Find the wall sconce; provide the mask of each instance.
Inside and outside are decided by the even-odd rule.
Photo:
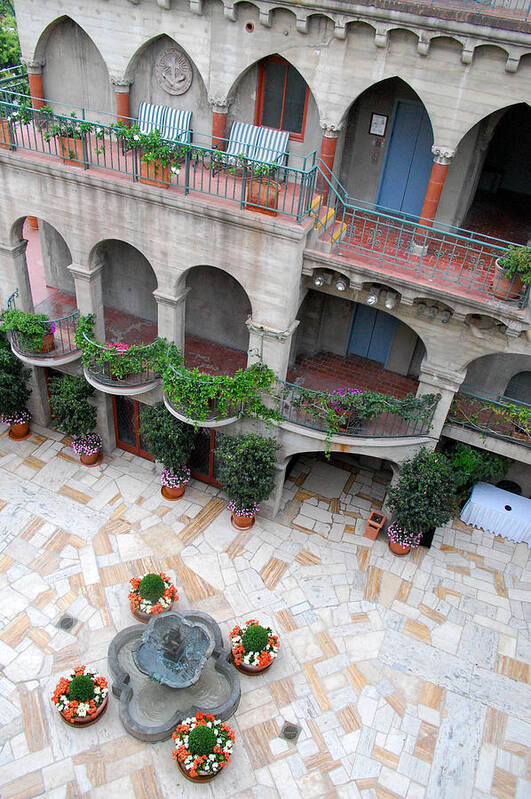
[[[313,284],[318,288],[322,287],[323,286],[325,282],[325,278],[324,277],[321,273],[318,273],[314,275],[313,280]]]
[[[451,317],[451,312],[447,309],[441,311],[440,315],[440,319],[441,323],[445,324],[448,323]]]
[[[380,290],[378,287],[373,286],[370,291],[365,302],[369,305],[373,305],[377,304],[379,298]]]
[[[335,287],[337,291],[342,292],[346,291],[348,289],[349,285],[349,281],[345,278],[341,276],[336,280],[335,285]]]
[[[389,310],[393,309],[398,303],[398,296],[396,292],[392,291],[387,291],[385,300],[384,305]]]
[[[416,307],[416,315],[420,317],[424,316],[425,312],[426,314],[427,307],[425,303],[418,303]]]
[[[431,320],[435,319],[439,311],[439,307],[434,305],[428,307],[428,318]]]

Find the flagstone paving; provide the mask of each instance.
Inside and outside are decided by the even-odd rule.
[[[196,796],[242,799],[333,799],[423,799],[523,799],[531,796],[531,714],[529,620],[531,577],[528,549],[455,522],[436,532],[432,547],[399,559],[390,553],[385,540],[370,541],[362,536],[369,510],[380,508],[389,476],[343,460],[331,466],[302,456],[286,482],[284,507],[275,523],[259,517],[251,533],[234,531],[219,490],[193,481],[179,502],[164,501],[154,464],[117,450],[94,469],[81,468],[59,433],[38,428],[27,441],[14,444],[2,430],[0,449],[0,780],[2,799],[27,799],[35,796],[152,799]],[[97,725],[80,731],[63,725],[49,699],[60,673],[81,661],[107,674],[107,646],[117,631],[132,623],[127,597],[129,577],[154,569],[165,569],[178,585],[181,608],[196,607],[214,616],[226,637],[233,624],[254,616],[275,627],[281,637],[281,654],[270,670],[259,678],[241,676],[242,702],[232,722],[238,742],[231,765],[211,784],[195,786],[180,777],[169,755],[171,741],[148,745],[127,736],[118,718],[118,701],[112,696],[107,714]],[[284,719],[303,726],[296,744],[278,737]],[[70,632],[59,629],[56,623],[66,611],[77,620]]]

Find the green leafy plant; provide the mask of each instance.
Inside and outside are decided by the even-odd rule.
[[[164,581],[160,575],[153,573],[149,573],[144,576],[140,582],[138,589],[139,592],[142,597],[154,603],[158,601],[163,594],[165,589]]]
[[[145,439],[154,458],[172,473],[178,472],[189,460],[194,444],[194,432],[192,427],[174,417],[166,408],[164,403],[160,402],[153,406],[144,406],[140,412],[141,430],[141,436]]]
[[[74,700],[80,702],[87,702],[94,698],[94,686],[92,678],[85,674],[75,676],[71,681],[68,688],[68,696],[69,700]]]
[[[260,625],[250,625],[242,636],[242,642],[246,652],[262,652],[266,647],[268,643],[269,637],[268,631]]]
[[[481,450],[463,443],[454,443],[447,454],[449,465],[453,471],[457,494],[461,499],[465,499],[468,493],[475,483],[480,482],[496,483],[503,479],[507,472],[510,465],[510,460],[487,450]]]
[[[158,163],[164,167],[180,164],[191,149],[189,145],[171,142],[163,138],[160,131],[156,129],[147,134],[142,133],[137,125],[127,126],[124,122],[120,122],[112,128],[114,133],[126,150],[138,149],[142,153],[141,158],[145,163]]]
[[[93,332],[95,321],[93,314],[80,318],[74,336],[76,347],[82,351],[82,364],[89,369],[95,365],[100,366],[108,365],[109,372],[113,379],[120,380],[132,374],[140,374],[150,371],[158,371],[161,360],[164,356],[168,346],[165,340],[159,338],[147,345],[124,345],[120,343],[100,344],[93,339]]]
[[[455,476],[446,458],[442,453],[431,452],[423,448],[411,459],[403,463],[396,484],[389,489],[387,499],[388,505],[393,515],[395,526],[412,535],[423,533],[446,522],[451,516],[454,508],[455,488]]]
[[[511,279],[518,276],[525,285],[531,284],[531,247],[527,246],[523,246],[509,245],[507,252],[497,261],[504,271],[506,279]]]
[[[7,4],[3,4],[0,8],[0,68],[6,68],[20,64],[21,54],[16,22],[14,15],[11,11],[11,9]]]
[[[198,726],[191,730],[188,739],[188,744],[190,752],[195,756],[208,755],[212,753],[217,743],[216,733],[209,727],[205,725]]]
[[[22,362],[16,357],[12,353],[8,347],[0,347],[0,416],[5,417],[13,416],[25,409],[31,393],[28,383],[30,376],[30,371],[24,368]]]
[[[221,436],[216,452],[219,464],[219,480],[230,500],[237,510],[251,508],[269,497],[274,487],[276,453],[278,446],[275,440],[254,434],[232,436]]]
[[[95,395],[95,390],[80,376],[72,376],[66,375],[62,377],[52,377],[49,381],[49,388],[56,427],[67,435],[76,438],[83,436],[93,431],[96,426],[97,416],[96,408],[87,401]]]
[[[69,117],[65,117],[58,115],[54,115],[51,124],[48,124],[43,134],[46,141],[56,136],[81,140],[94,130],[92,123],[78,118],[75,112],[72,112]],[[46,109],[44,117],[49,122],[49,116],[48,107]],[[40,110],[40,116],[43,117],[43,107]],[[49,109],[53,113],[52,109]]]
[[[29,313],[15,308],[11,308],[4,311],[1,319],[0,328],[5,331],[15,332],[16,338],[16,345],[21,351],[38,352],[42,352],[43,340],[44,336],[55,330],[55,324],[51,322],[46,314],[41,314]]]
[[[493,401],[477,396],[469,395],[464,392],[455,395],[448,416],[448,421],[479,431],[485,442],[488,431],[499,437],[510,439],[516,438],[531,442],[531,407],[505,401],[505,403]]]

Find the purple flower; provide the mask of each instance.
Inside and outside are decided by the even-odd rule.
[[[259,510],[259,506],[257,503],[253,503],[252,507],[241,507],[237,505],[235,501],[230,501],[227,506],[230,511],[236,516],[242,516],[250,518],[254,517]]]
[[[85,435],[75,438],[72,442],[71,446],[75,454],[80,455],[91,455],[101,450],[103,443],[101,436],[95,433],[89,433]]]
[[[161,484],[169,488],[180,488],[186,485],[190,479],[190,468],[184,466],[174,472],[173,472],[168,469],[164,469],[161,473]]]
[[[392,542],[405,547],[408,546],[413,549],[419,547],[422,536],[422,533],[412,533],[400,527],[397,522],[392,522],[387,529],[387,535]]]
[[[1,422],[9,426],[23,424],[31,420],[31,415],[27,409],[23,409],[19,411],[11,414],[3,414],[1,417]]]

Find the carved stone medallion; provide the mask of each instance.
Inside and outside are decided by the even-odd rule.
[[[155,65],[155,76],[160,86],[168,93],[174,95],[180,95],[185,93],[189,89],[192,82],[193,74],[192,66],[186,56],[179,50],[172,48],[163,51],[158,58]]]

